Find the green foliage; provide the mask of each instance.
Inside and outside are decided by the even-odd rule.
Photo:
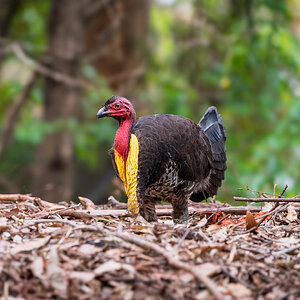
[[[215,105],[222,115],[227,131],[228,169],[225,182],[217,199],[229,200],[238,193],[235,188],[248,186],[257,190],[272,191],[274,182],[278,184],[278,190],[288,183],[290,195],[299,194],[300,186],[300,141],[299,137],[300,119],[300,46],[291,25],[294,21],[300,23],[291,13],[293,9],[293,2],[272,0],[255,1],[251,0],[223,1],[206,0],[202,1],[182,0],[169,5],[152,4],[150,12],[150,30],[149,49],[145,59],[147,70],[142,80],[134,91],[145,105],[145,110],[137,111],[139,115],[153,112],[179,114],[190,118],[197,122],[209,105]],[[112,142],[117,124],[112,120],[98,123],[95,116],[98,109],[112,93],[101,76],[92,66],[83,63],[82,70],[85,77],[94,81],[100,87],[86,90],[82,100],[82,117],[79,122],[72,119],[49,123],[42,121],[44,95],[42,79],[36,84],[15,128],[13,139],[0,166],[0,172],[8,172],[16,165],[30,165],[34,159],[35,148],[48,133],[67,129],[74,133],[77,158],[91,169],[98,167],[104,161],[99,152],[99,148],[107,149]],[[9,34],[11,38],[20,41],[31,56],[39,57],[47,50],[47,21],[51,4],[49,0],[39,1],[27,0],[22,2],[21,8],[13,19]],[[7,65],[11,71],[10,78],[0,81],[0,122],[3,123],[8,108],[24,87],[24,78],[18,74],[29,72],[24,70],[13,72],[16,64],[21,64],[13,55],[2,60],[2,66]]]
[[[20,2],[21,8],[17,11],[17,15],[13,18],[12,23],[10,27],[10,35],[11,39],[20,41],[27,51],[32,52],[36,54],[43,54],[47,46],[47,22],[50,10],[51,5],[51,1],[47,0],[40,1],[32,0],[24,0]]]
[[[152,7],[151,20],[154,45],[151,59],[152,63],[148,72],[147,83],[143,96],[154,103],[156,112],[180,113],[197,121],[208,105],[216,105],[223,118],[228,134],[227,148],[228,152],[228,169],[225,183],[219,198],[229,201],[236,192],[234,188],[249,186],[255,189],[272,191],[273,184],[276,183],[280,189],[289,184],[289,194],[298,194],[300,189],[298,167],[300,163],[299,157],[300,141],[299,137],[300,119],[299,87],[300,83],[299,55],[300,51],[299,43],[289,25],[291,20],[286,1],[249,1],[250,11],[244,5],[241,10],[229,2],[209,1],[179,1],[175,5],[168,7]],[[178,17],[178,10],[190,12],[192,9],[192,14]]]

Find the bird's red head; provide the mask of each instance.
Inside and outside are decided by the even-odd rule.
[[[106,102],[103,107],[99,110],[97,114],[97,118],[107,117],[112,117],[122,123],[122,121],[126,120],[130,120],[132,124],[135,122],[136,116],[133,106],[129,100],[123,97],[118,96],[114,96],[109,99]]]

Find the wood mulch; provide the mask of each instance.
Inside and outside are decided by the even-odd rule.
[[[29,195],[0,195],[0,299],[140,299],[144,300],[177,299],[290,299],[300,299],[300,234],[299,203],[275,197],[261,193],[258,198],[247,199],[265,202],[264,206],[246,206],[235,207],[217,202],[199,204],[189,203],[190,221],[186,224],[174,225],[170,216],[172,209],[168,206],[158,206],[159,223],[147,223],[140,217],[136,218],[128,213],[125,206],[111,197],[107,206],[95,206],[89,199],[80,197],[80,204],[53,204]]]

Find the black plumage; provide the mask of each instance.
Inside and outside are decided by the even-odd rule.
[[[165,114],[144,116],[139,118],[131,124],[129,134],[135,134],[139,143],[137,186],[136,192],[141,214],[147,221],[156,221],[155,204],[160,201],[166,201],[171,203],[173,208],[173,218],[175,222],[185,221],[188,217],[188,199],[198,202],[215,195],[222,182],[226,168],[226,150],[225,146],[226,134],[222,120],[215,107],[210,106],[198,124],[187,118],[180,116]],[[127,98],[115,97],[114,101],[110,99],[105,105],[107,111],[111,112],[112,105],[121,100],[126,100],[131,105]],[[122,126],[122,119],[110,114],[118,120]],[[125,110],[127,118],[130,118],[129,110]],[[112,157],[114,164],[114,151]],[[128,106],[124,104],[124,109]]]

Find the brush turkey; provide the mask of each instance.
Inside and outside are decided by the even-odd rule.
[[[123,97],[115,96],[106,101],[97,114],[97,118],[112,117],[120,123],[116,134],[113,147],[110,152],[116,173],[123,182],[128,199],[128,210],[134,214],[140,213],[148,222],[157,221],[155,206],[157,202],[164,201],[171,202],[173,209],[173,222],[182,222],[188,220],[188,199],[199,202],[215,195],[222,182],[226,168],[226,150],[225,146],[226,134],[222,120],[215,107],[209,107],[198,124],[187,118],[180,116],[168,114],[159,114],[144,116],[137,119],[135,111],[130,101]]]

